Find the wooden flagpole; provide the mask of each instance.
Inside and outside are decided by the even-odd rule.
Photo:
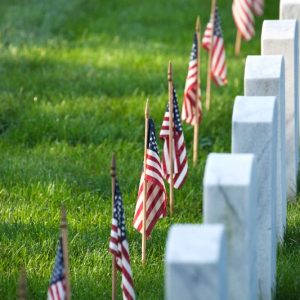
[[[211,46],[209,50],[208,65],[207,81],[206,96],[206,108],[208,112],[210,108],[211,96],[211,75],[212,57],[213,46],[214,28],[215,12],[216,4],[216,0],[212,0],[211,13],[212,24],[211,25],[211,40],[210,44]]]
[[[24,267],[22,267],[20,271],[18,286],[18,291],[17,296],[18,300],[26,300],[26,288],[27,284],[26,279],[26,272]]]
[[[236,39],[235,46],[235,56],[239,56],[240,52],[241,44],[241,32],[237,29]]]
[[[112,157],[111,168],[112,186],[112,216],[113,218],[114,210],[114,203],[115,193],[116,175],[116,163],[115,156],[113,153]],[[117,285],[116,287],[117,281],[117,275],[116,258],[114,254],[112,257],[112,300],[115,300],[117,295]]]
[[[71,295],[70,276],[69,266],[68,253],[68,237],[67,224],[66,211],[63,205],[61,208],[61,229],[62,243],[63,251],[64,267],[65,271],[66,291],[66,300],[70,300],[71,299]]]
[[[172,66],[171,62],[169,62],[168,69],[168,79],[169,99],[169,149],[170,173],[170,216],[172,217],[173,213],[174,197],[174,190],[173,192],[174,185],[174,181],[173,177],[174,169],[173,171],[174,166],[173,155],[173,130],[174,132],[173,125],[173,91]]]
[[[199,120],[198,122],[199,116],[199,100],[200,94],[199,96],[200,86],[200,80],[201,82],[200,75],[200,52],[201,30],[201,26],[200,17],[198,16],[196,21],[196,25],[195,29],[197,37],[197,86],[196,93],[195,114],[195,119],[196,121],[194,125],[194,133],[193,154],[193,165],[195,168],[195,166],[197,162],[198,154],[198,150]]]
[[[147,149],[149,122],[149,102],[147,98],[145,109],[145,135],[144,154],[144,187],[143,194],[144,192],[143,203],[143,222],[142,241],[142,264],[145,264],[146,258],[146,213],[147,205],[146,207],[147,199],[147,182],[145,178],[146,174],[146,163]]]

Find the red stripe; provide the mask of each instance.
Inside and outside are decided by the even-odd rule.
[[[157,220],[158,220],[161,215],[165,216],[166,214],[165,206],[164,208],[162,205],[156,213],[152,221],[149,225],[146,232],[146,236],[149,237],[155,225]]]

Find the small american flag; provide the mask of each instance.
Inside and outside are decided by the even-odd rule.
[[[184,138],[183,132],[180,119],[180,115],[177,98],[176,91],[173,86],[173,120],[174,124],[173,139],[173,152],[174,172],[173,176],[174,184],[174,188],[180,189],[184,183],[187,177],[188,171],[188,167],[187,156]],[[163,153],[162,161],[163,171],[164,176],[170,184],[170,171],[169,138],[169,128],[170,124],[169,119],[169,105],[167,105],[166,111],[164,117],[160,134],[160,138],[164,140]]]
[[[254,26],[254,18],[252,8],[253,10],[253,0],[234,0],[233,2],[232,9],[233,17],[237,28],[240,33],[245,40],[249,40],[253,37],[255,33]]]
[[[116,264],[118,269],[122,275],[122,283],[121,285],[123,293],[123,299],[130,300],[135,299],[135,295],[132,274],[130,262],[128,241],[127,241],[126,237],[125,218],[122,198],[119,186],[117,180],[116,181],[115,186],[114,203],[112,223],[111,234],[109,246],[109,250],[116,258]]]
[[[138,231],[142,233],[143,227],[143,216],[144,184],[144,177],[147,182],[147,190],[146,213],[146,237],[150,236],[151,232],[159,218],[166,216],[166,205],[167,197],[165,188],[163,178],[160,160],[156,140],[154,123],[152,119],[149,119],[148,124],[149,124],[148,131],[147,146],[145,170],[142,173],[138,193],[138,197],[135,212],[133,224]]]
[[[59,241],[57,252],[56,256],[54,269],[53,271],[48,290],[47,299],[50,300],[62,300],[66,299],[66,287],[65,276],[64,263],[62,245],[62,238],[60,238]]]
[[[218,8],[216,6],[215,10],[214,23],[213,41],[212,60],[211,71],[211,75],[214,81],[217,86],[222,86],[227,84],[227,69],[225,55],[224,40],[222,34],[221,24],[220,17],[218,12]],[[205,49],[209,51],[211,45],[212,23],[212,16],[206,28],[202,42]]]
[[[253,0],[253,11],[256,16],[260,16],[263,15],[264,9],[264,0]]]
[[[198,59],[198,48],[197,33],[194,34],[194,39],[190,57],[188,72],[185,87],[184,93],[184,97],[182,111],[182,118],[187,124],[194,125],[201,122],[202,114],[201,102],[200,100],[201,94],[200,87],[198,83],[199,72]],[[196,121],[196,103],[198,108],[198,115],[199,119]],[[197,99],[197,88],[198,90],[199,99]]]

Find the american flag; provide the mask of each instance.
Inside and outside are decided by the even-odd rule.
[[[253,11],[256,16],[260,16],[263,15],[264,9],[264,0],[253,0]]]
[[[127,241],[126,237],[125,218],[122,198],[119,186],[116,179],[114,195],[114,203],[112,223],[111,234],[109,246],[109,251],[115,256],[116,260],[116,264],[118,269],[122,275],[122,283],[123,299],[130,300],[135,299],[135,295],[132,274],[130,262],[128,241]]]
[[[174,172],[173,176],[174,184],[174,188],[179,189],[184,183],[187,177],[188,171],[187,155],[186,150],[183,132],[180,119],[180,115],[177,98],[176,91],[173,86],[173,120],[174,124],[173,131],[173,152]],[[164,177],[170,182],[170,171],[169,138],[169,128],[170,124],[169,119],[169,105],[167,105],[166,111],[164,117],[160,134],[160,138],[164,140],[163,153],[162,164]]]
[[[214,22],[213,43],[211,73],[213,79],[217,86],[222,86],[227,84],[227,69],[225,55],[224,40],[222,34],[221,24],[220,17],[218,12],[218,8],[216,6],[215,11]],[[212,16],[205,30],[202,42],[205,49],[209,51],[211,45],[212,23]]]
[[[253,37],[255,33],[254,26],[254,18],[252,8],[253,10],[253,0],[234,0],[233,2],[232,9],[233,17],[238,30],[241,34],[242,36],[245,40],[249,40]]]
[[[66,299],[66,285],[65,278],[64,261],[63,256],[62,241],[62,237],[61,239],[60,237],[56,256],[55,263],[55,264],[50,283],[48,290],[47,297],[48,300],[62,300]]]
[[[138,196],[134,218],[133,225],[138,231],[142,233],[143,227],[143,211],[144,189],[144,177],[147,182],[147,190],[146,213],[146,237],[150,236],[152,230],[159,218],[166,216],[166,205],[167,197],[165,188],[163,178],[160,160],[158,150],[155,133],[155,129],[153,120],[149,118],[148,125],[149,123],[148,131],[147,146],[145,170],[142,173],[138,192]]]
[[[198,79],[199,75],[198,73],[199,69],[198,62],[198,48],[197,33],[194,34],[194,39],[190,57],[188,72],[185,87],[184,93],[184,97],[182,111],[182,118],[187,124],[194,125],[201,122],[202,114],[201,102],[200,100],[201,94],[200,87],[198,83]],[[199,119],[196,121],[196,103],[198,108],[198,115]],[[198,90],[199,99],[197,99],[197,88]]]

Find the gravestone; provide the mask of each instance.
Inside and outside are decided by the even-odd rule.
[[[294,19],[298,21],[298,41],[300,44],[299,31],[300,11],[300,0],[281,0],[280,3],[280,19],[283,20],[289,20]],[[300,94],[300,86],[299,81],[300,79],[298,75],[298,83],[297,83],[299,88],[298,91],[298,98]],[[298,61],[300,61],[299,58],[299,54],[300,48],[298,43]],[[299,109],[299,113],[300,111],[300,107],[298,103]],[[298,67],[300,71],[300,67],[298,65]]]
[[[254,97],[247,96],[236,98],[233,111],[232,122],[232,153],[251,153],[255,154],[257,163],[258,197],[256,222],[257,228],[257,254],[259,299],[267,300],[272,298],[272,291],[275,287],[276,263],[276,191],[275,187],[276,177],[276,150],[277,128],[277,110],[275,97]]]
[[[182,224],[180,225],[173,225],[170,230],[167,239],[165,265],[165,295],[167,300],[228,300],[227,296],[226,251],[226,240],[224,226],[220,224],[210,225],[200,225]]]
[[[262,54],[267,55],[273,55],[278,54],[284,56],[285,66],[285,105],[286,127],[286,145],[287,179],[287,197],[294,200],[296,196],[297,186],[298,161],[299,141],[299,126],[298,81],[298,32],[298,26],[296,20],[278,20],[276,21],[264,21],[262,31],[261,44],[262,42]]]
[[[210,154],[205,167],[204,184],[203,204],[204,224],[219,223],[224,224],[227,238],[228,285],[229,299],[234,300],[253,300],[258,299],[257,283],[256,244],[257,237],[256,232],[257,185],[256,168],[254,154]]]
[[[276,158],[277,162],[276,179],[277,201],[276,208],[276,229],[277,239],[283,243],[284,229],[286,225],[286,211],[287,207],[286,190],[287,175],[286,168],[286,152],[285,147],[286,143],[285,126],[285,93],[284,58],[280,55],[248,56],[246,60],[244,82],[244,96],[276,96],[277,102],[277,122],[277,151]]]

